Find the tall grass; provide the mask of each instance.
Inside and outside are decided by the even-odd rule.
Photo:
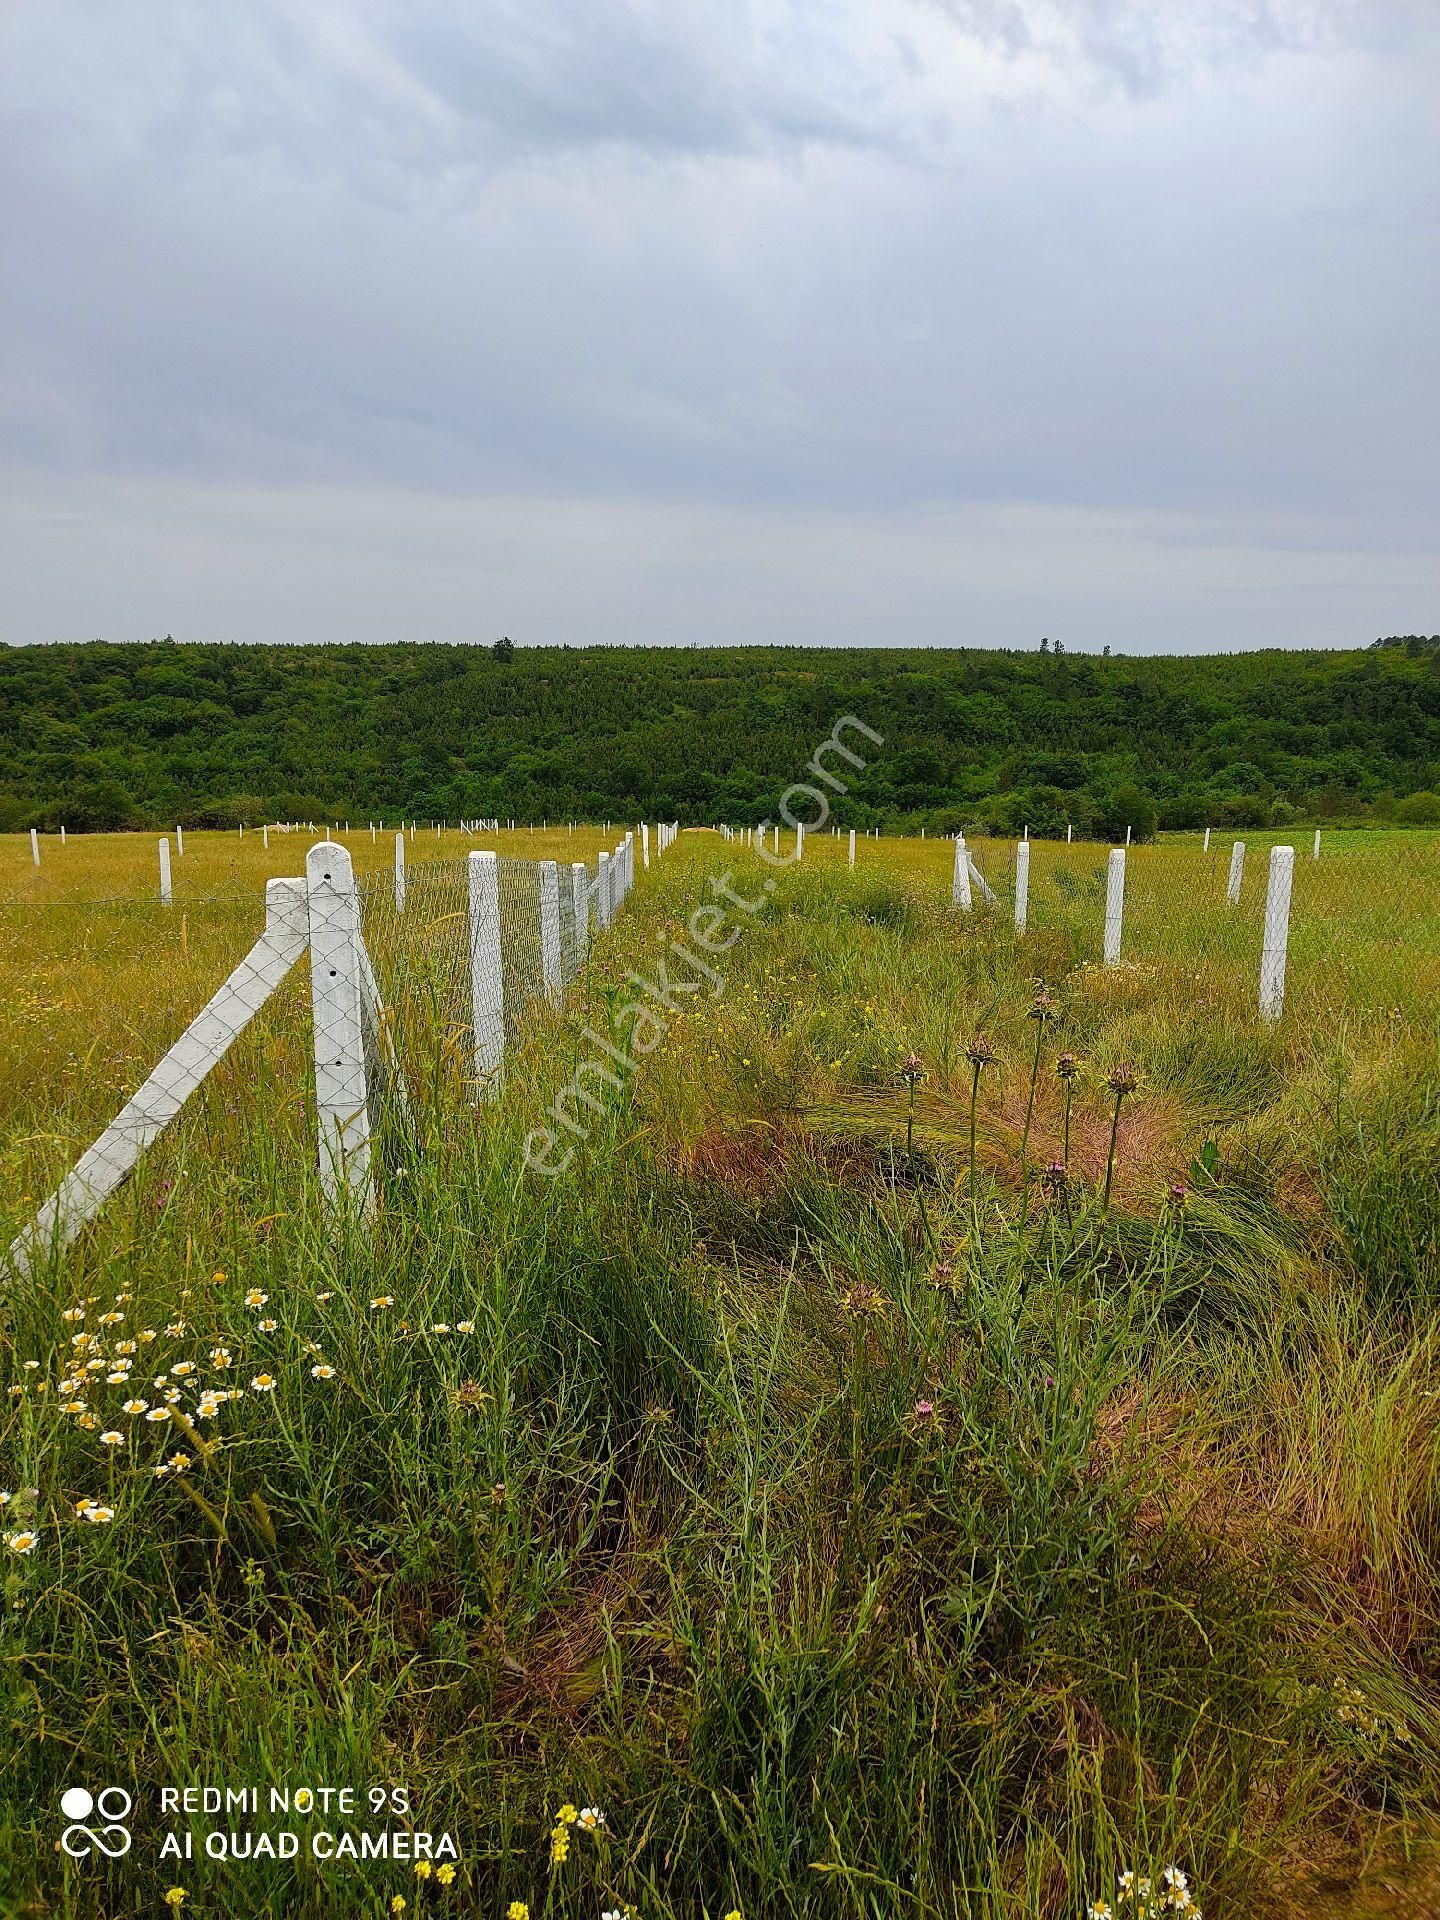
[[[7,1297],[0,1441],[7,1532],[34,1531],[33,1552],[0,1552],[5,1587],[0,1889],[17,1914],[155,1912],[176,1885],[189,1915],[319,1916],[416,1912],[685,1915],[1078,1916],[1119,1899],[1120,1875],[1182,1868],[1205,1914],[1379,1913],[1384,1883],[1425,1912],[1438,1784],[1435,1053],[1423,991],[1385,1015],[1259,1026],[1247,1004],[1177,999],[1159,969],[1104,975],[1053,926],[1022,947],[997,918],[950,916],[928,869],[848,872],[826,854],[785,877],[727,958],[724,996],[697,996],[555,1181],[522,1172],[522,1141],[633,968],[690,912],[722,852],[686,839],[637,892],[567,1010],[528,1021],[498,1104],[472,1105],[461,1049],[414,1071],[412,1128],[386,1128],[372,1228],[327,1218],[311,1177],[303,997],[274,1006],[66,1260]],[[452,1887],[398,1864],[159,1862],[157,1789],[205,1782],[407,1788],[419,1827],[455,1833],[463,1856]],[[140,1795],[134,1851],[115,1865],[57,1855],[62,1789],[115,1780]],[[45,1092],[31,1083],[11,1110],[1,1231],[24,1223],[21,1187],[55,1160],[32,1143]],[[551,1836],[565,1802],[607,1816],[554,1863]],[[1114,1067],[1131,1061],[1140,1081],[1120,1113],[1105,1212]],[[969,1042],[983,1030],[999,1059],[980,1076],[971,1159]],[[122,1414],[127,1397],[164,1405],[163,1372],[190,1424]],[[1034,1074],[1034,975],[1055,998]],[[1061,1050],[1080,1054],[1066,1151]],[[137,1341],[131,1385],[106,1385],[123,1340]],[[203,1420],[194,1383],[239,1390]],[[57,1041],[39,1020],[31,1060],[48,1073]],[[91,1350],[108,1364],[62,1395]],[[136,1032],[156,1015],[132,987]],[[1064,1161],[1043,1189],[1025,1167]]]

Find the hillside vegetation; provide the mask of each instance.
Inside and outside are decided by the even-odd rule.
[[[348,815],[602,819],[665,815],[691,823],[755,821],[775,810],[778,770],[800,769],[839,713],[852,712],[885,737],[885,748],[837,811],[840,824],[979,828],[1111,834],[1165,827],[1286,825],[1293,817],[1440,820],[1440,651],[1415,643],[1348,652],[1278,652],[1206,658],[1099,658],[1044,652],[667,648],[570,651],[441,646],[203,646],[165,642],[0,649],[0,829],[65,824],[74,829]]]

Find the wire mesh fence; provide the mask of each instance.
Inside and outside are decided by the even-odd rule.
[[[1295,1018],[1320,1018],[1348,1011],[1382,1012],[1440,992],[1440,836],[1416,834],[1400,850],[1374,836],[1337,837],[1316,856],[1311,844],[1212,837],[1211,846],[1164,843],[1114,849],[1094,844],[979,842],[967,849],[1005,916],[1038,947],[1055,944],[1070,964],[1105,964],[1155,973],[1175,995],[1255,1008],[1266,972],[1272,1017],[1283,1008]]]
[[[409,848],[312,846],[305,877],[184,899],[0,901],[0,968],[8,977],[0,1021],[0,1175],[23,1209],[73,1174],[72,1199],[117,1177],[219,1062],[226,1100],[205,1105],[207,1126],[245,1108],[250,1075],[270,1088],[274,1138],[311,1132],[310,1092],[319,1110],[322,1144],[345,1177],[362,1144],[415,1111],[458,1111],[487,1097],[536,1008],[563,999],[596,931],[606,927],[633,871],[636,844],[630,838],[585,860],[523,859],[493,852],[408,860]],[[1440,835],[1330,835],[1317,851],[1308,836],[1277,851],[1273,835],[1114,848],[1092,843],[866,841],[859,866],[920,882],[937,906],[948,897],[959,924],[1005,929],[1030,972],[1052,980],[1071,967],[1103,969],[1117,991],[1214,1009],[1226,1017],[1307,1022],[1311,1031],[1355,1013],[1431,1018],[1440,990]],[[849,836],[807,838],[803,864],[850,863]],[[298,898],[305,925],[280,937]],[[263,1049],[248,1024],[264,1001]],[[345,898],[328,899],[332,860]],[[335,1080],[326,1086],[331,1038],[337,1042]],[[666,827],[654,839],[657,854],[674,839]],[[329,978],[349,981],[328,1000]]]
[[[411,1075],[477,1077],[476,1006],[497,1010],[504,1049],[517,1045],[526,1016],[538,1001],[559,999],[574,980],[584,959],[600,870],[598,861],[559,864],[494,857],[482,873],[493,876],[494,929],[485,929],[486,900],[476,898],[476,869],[470,856],[410,869],[402,903],[389,876],[371,876],[358,882],[361,927],[394,1048]]]
[[[0,953],[19,961],[28,938],[50,954],[31,968],[33,1012],[42,1047],[31,1051],[15,1004],[5,1006],[0,1032],[14,1059],[0,1118],[3,1171],[21,1187],[20,1207],[49,1192],[12,1245],[10,1267],[22,1273],[67,1244],[236,1046],[263,1005],[277,999],[266,1037],[287,1060],[285,1113],[307,1105],[312,1082],[322,1181],[329,1193],[369,1201],[371,1150],[400,1124],[408,1129],[416,1095],[446,1084],[472,1104],[495,1090],[505,1053],[519,1043],[532,1008],[559,1002],[584,961],[592,918],[606,926],[634,875],[631,835],[592,862],[527,861],[474,850],[461,859],[405,862],[406,842],[397,834],[392,865],[357,876],[349,849],[331,840],[310,847],[304,876],[269,880],[262,904],[251,894],[190,897],[180,911],[162,886],[158,899],[0,905]],[[308,997],[290,977],[308,952]],[[102,1039],[115,1048],[106,1073],[94,1070]],[[131,1091],[117,1111],[116,1081]]]

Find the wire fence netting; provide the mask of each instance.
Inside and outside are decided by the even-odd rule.
[[[472,871],[468,859],[430,862],[409,871],[402,886],[391,876],[366,878],[358,883],[361,928],[395,1053],[415,1071],[450,1060],[463,1073],[475,1041],[476,998],[500,1009],[506,1048],[516,1044],[528,1010],[543,997],[559,998],[574,980],[583,960],[599,863],[540,863],[500,857],[492,860],[498,907],[499,942],[485,936],[472,904]],[[553,882],[554,978],[547,980],[542,911],[542,889],[547,868]]]
[[[150,1142],[191,1090],[208,1081],[195,1117],[220,1153],[231,1123],[250,1125],[258,1099],[267,1115],[267,1136],[314,1151],[309,1089],[320,1050],[313,1045],[308,882],[298,877],[265,887],[256,883],[164,904],[154,898],[63,899],[42,904],[0,901],[0,1173],[19,1217],[42,1200],[109,1128],[112,1149]],[[594,918],[598,861],[550,863],[490,856],[498,905],[498,939],[475,943],[468,859],[416,861],[398,893],[393,867],[357,876],[353,896],[364,964],[374,971],[363,1026],[367,1091],[357,1101],[378,1128],[383,1097],[403,1104],[441,1075],[468,1098],[477,1092],[475,1013],[477,991],[500,1011],[504,1047],[514,1046],[537,1000],[561,997],[578,973]],[[278,947],[269,939],[270,923],[288,899],[295,939]],[[542,925],[542,890],[551,901],[551,977],[547,980]]]
[[[1440,992],[1440,836],[1416,835],[1401,856],[1375,838],[1356,835],[1313,852],[1308,836],[1294,845],[1284,943],[1284,1005],[1297,1016],[1359,1010],[1379,1013],[1416,1000],[1418,989]],[[1211,845],[1137,845],[1124,850],[1116,965],[1158,975],[1177,998],[1255,1004],[1264,945],[1273,845],[1273,837],[1243,842],[1215,835]],[[1066,965],[1104,962],[1108,913],[1113,925],[1112,850],[1103,845],[1029,841],[1025,935],[1040,949],[1050,942]],[[1014,843],[977,840],[969,850],[1005,915],[1015,917],[1020,848]]]
[[[303,959],[282,968],[265,934],[277,897],[253,881],[241,888],[179,897],[0,901],[0,1177],[17,1213],[43,1199],[126,1105],[137,1136],[153,1131],[203,1058],[193,1052],[164,1060],[218,994],[223,1016],[193,1038],[219,1062],[195,1122],[216,1158],[265,1111],[267,1140],[314,1149],[312,979]],[[400,875],[387,848],[362,849],[352,902],[364,954],[374,974],[364,1035],[370,1085],[416,1101],[442,1086],[473,1101],[538,1004],[560,999],[574,980],[599,917],[600,869],[592,835],[589,861],[519,859],[487,853],[479,920],[472,857],[417,859]],[[1112,848],[1096,843],[1028,842],[1024,934],[1015,929],[1019,850],[1013,841],[976,837],[969,850],[994,899],[974,885],[971,930],[1015,941],[1026,971],[1053,981],[1075,966],[1107,970],[1108,990],[1253,1020],[1258,1006],[1275,834],[1221,835],[1126,848],[1117,921]],[[1326,833],[1317,857],[1308,831],[1294,835],[1284,949],[1284,1019],[1314,1030],[1351,1015],[1427,1014],[1440,1000],[1440,834]],[[945,841],[860,842],[858,872],[914,885],[941,915],[951,896],[954,846]],[[846,837],[807,836],[804,871],[847,861]],[[309,939],[303,878],[271,884],[297,889],[300,938]],[[226,1035],[245,1013],[238,1041]]]

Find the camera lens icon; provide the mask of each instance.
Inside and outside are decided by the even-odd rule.
[[[73,1858],[82,1858],[94,1849],[114,1860],[122,1857],[131,1846],[131,1836],[126,1824],[133,1804],[130,1792],[118,1787],[107,1787],[94,1794],[79,1785],[64,1789],[60,1799],[61,1812],[69,1824],[61,1834],[60,1847]],[[95,1827],[85,1825],[93,1813],[102,1824]]]

